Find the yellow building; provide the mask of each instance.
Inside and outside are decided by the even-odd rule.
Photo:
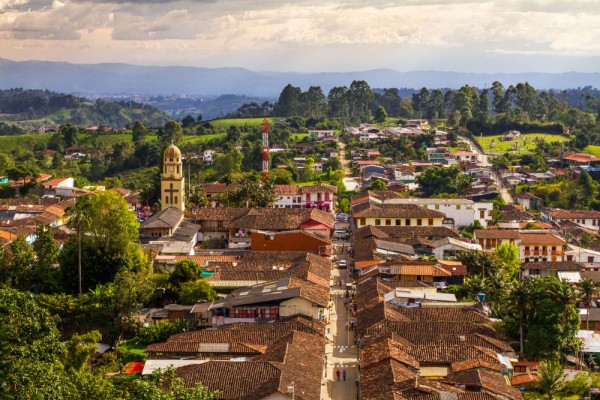
[[[184,181],[181,154],[181,152],[179,148],[172,143],[164,152],[163,161],[163,169],[161,177],[161,209],[165,209],[170,207],[174,207],[183,210],[185,209],[184,194]]]

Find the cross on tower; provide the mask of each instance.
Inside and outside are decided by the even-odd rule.
[[[177,193],[179,190],[173,188],[173,184],[171,183],[169,189],[165,189],[165,192],[169,193],[169,202],[170,204],[174,204],[173,199],[173,193]]]

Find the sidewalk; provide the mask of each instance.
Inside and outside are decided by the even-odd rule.
[[[343,270],[335,269],[332,272],[335,284],[331,289],[331,298],[334,303],[334,306],[329,327],[329,332],[326,336],[333,339],[333,343],[326,346],[327,365],[322,387],[321,396],[322,399],[331,399],[335,400],[340,399],[351,400],[357,398],[357,388],[356,384],[357,374],[357,348],[354,344],[354,331],[350,330],[346,330],[346,325],[349,321],[348,311],[344,304],[345,287],[338,287],[337,282],[341,279],[346,283],[348,280],[348,269]],[[347,374],[345,383],[340,375],[340,382],[337,382],[335,373],[338,368],[340,372],[345,369]]]

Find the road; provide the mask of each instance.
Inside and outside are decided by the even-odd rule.
[[[354,344],[354,331],[345,327],[350,325],[351,318],[346,304],[347,298],[345,297],[346,291],[344,285],[338,286],[339,279],[348,284],[349,269],[334,268],[332,274],[334,285],[330,288],[331,299],[333,303],[333,308],[327,334],[328,342],[326,349],[327,361],[323,377],[321,399],[328,400],[351,400],[357,398],[358,349]],[[346,252],[336,254],[339,259],[346,259],[350,265],[350,258]],[[336,372],[339,368],[340,373],[346,370],[346,381],[341,377],[337,381]],[[350,242],[344,241],[346,248]]]
[[[350,191],[359,190],[359,185],[356,179],[352,176],[352,172],[350,166],[351,161],[346,159],[345,148],[345,144],[341,142],[338,137],[339,158],[342,164],[343,169],[344,173],[343,182],[346,188],[346,190]]]
[[[459,138],[468,143],[472,152],[478,153],[479,164],[485,167],[491,167],[492,165],[489,159],[489,156],[484,153],[474,144],[472,140],[462,136],[459,136]],[[508,204],[513,204],[513,199],[509,192],[508,188],[505,188],[501,178],[493,169],[492,172],[492,176],[497,185],[504,200]]]

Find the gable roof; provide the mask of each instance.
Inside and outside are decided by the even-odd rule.
[[[555,245],[562,246],[566,244],[565,240],[552,233],[548,232],[537,232],[521,231],[520,233],[521,245]]]
[[[354,219],[363,218],[446,218],[445,214],[441,212],[424,208],[413,204],[380,204],[366,203],[369,207],[359,208],[359,206],[355,206],[352,211],[352,216]]]
[[[557,219],[600,219],[600,211],[592,210],[568,210],[558,209],[548,213],[552,218]]]
[[[520,239],[519,231],[512,229],[489,229],[485,230],[474,230],[474,237],[477,239]]]
[[[230,228],[243,228],[263,230],[291,230],[298,229],[302,224],[312,220],[317,222],[330,228],[333,227],[334,218],[331,213],[311,208],[254,208],[245,213],[233,218],[230,223]]]
[[[182,221],[183,217],[183,211],[175,207],[169,207],[158,212],[154,214],[141,224],[141,229],[160,228],[175,228]]]

